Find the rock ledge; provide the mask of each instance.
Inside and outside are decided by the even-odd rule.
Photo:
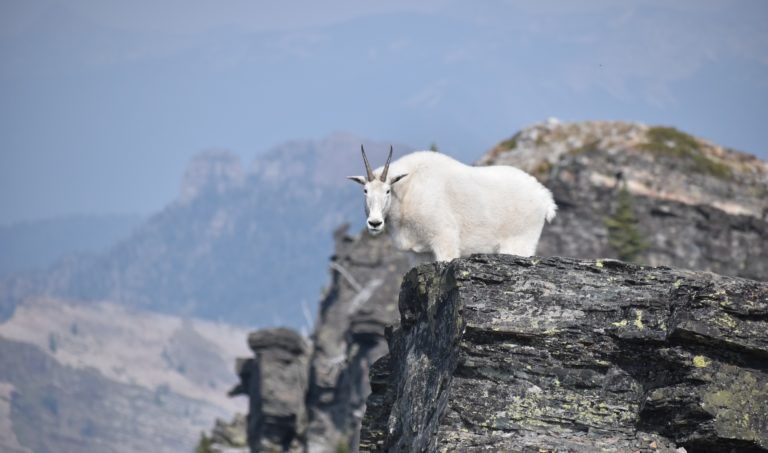
[[[586,261],[573,259],[480,255],[446,264],[423,265],[406,274],[400,297],[401,326],[389,335],[390,354],[372,366],[371,390],[361,436],[361,451],[642,451],[671,452],[682,446],[689,451],[768,451],[768,284],[708,273],[636,266],[613,260]]]

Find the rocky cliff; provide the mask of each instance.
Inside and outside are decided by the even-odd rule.
[[[553,191],[560,210],[553,223],[545,227],[538,254],[588,258],[619,257],[649,264],[698,269],[761,280],[768,276],[768,226],[765,216],[768,171],[765,163],[749,156],[717,146],[672,129],[617,122],[589,122],[569,124],[550,122],[523,130],[482,157],[478,164],[513,164],[533,173]],[[356,429],[370,385],[381,390],[371,398],[384,398],[381,389],[388,382],[387,359],[380,360],[369,384],[367,368],[388,350],[383,334],[385,325],[397,325],[400,319],[395,307],[400,279],[409,267],[404,257],[392,249],[386,238],[351,237],[343,229],[336,233],[336,252],[331,263],[332,281],[321,302],[320,313],[315,330],[307,404],[308,426],[306,438],[310,451],[329,451],[357,447]],[[367,449],[384,439],[381,432],[368,430]],[[625,257],[631,234],[636,234],[635,253]],[[656,445],[671,445],[677,440],[659,437]],[[627,326],[635,325],[636,318],[626,318]],[[379,416],[390,415],[378,410]]]
[[[679,447],[692,451],[768,451],[768,284],[707,273],[637,266],[610,260],[588,261],[560,258],[529,259],[510,256],[477,256],[444,264],[424,265],[407,273],[399,301],[401,324],[389,338],[390,356],[377,363],[363,429],[362,451],[674,451]]]
[[[538,255],[553,256],[631,258],[638,262],[703,270],[761,280],[768,277],[768,164],[751,155],[728,149],[672,128],[621,122],[600,122],[560,123],[551,121],[524,129],[485,154],[479,161],[480,165],[504,164],[517,166],[533,174],[552,191],[559,207],[558,215],[552,224],[545,227],[538,251]],[[624,224],[612,231],[609,227],[617,214],[622,189],[626,190],[628,203],[637,220],[635,225]],[[622,229],[635,228],[644,246],[635,254],[629,254],[621,240]]]
[[[397,298],[402,276],[410,267],[405,256],[394,249],[387,237],[373,238],[365,233],[355,236],[349,235],[345,225],[335,231],[335,251],[329,266],[331,280],[321,300],[315,329],[306,353],[294,353],[288,361],[295,374],[305,376],[298,384],[287,385],[280,368],[288,365],[276,365],[269,358],[276,354],[254,349],[254,358],[240,360],[238,366],[241,383],[231,394],[246,394],[251,402],[247,424],[238,418],[230,422],[218,421],[212,433],[205,436],[205,452],[229,451],[244,445],[232,440],[248,437],[252,451],[295,451],[324,452],[348,451],[356,449],[365,402],[370,390],[368,379],[370,365],[388,352],[384,329],[398,320]],[[268,351],[284,349],[285,337],[299,337],[284,329],[264,329],[251,334],[249,341],[253,350],[254,338]],[[281,392],[293,402],[277,412],[269,402],[280,397]],[[290,433],[291,442],[281,443],[275,440],[279,432]],[[272,425],[262,425],[256,420],[273,420]]]
[[[365,232],[356,237],[348,235],[346,226],[336,231],[336,249],[331,261],[331,283],[320,304],[316,328],[314,333],[307,404],[309,417],[307,437],[308,452],[334,451],[337,446],[355,448],[366,399],[370,391],[369,366],[388,352],[384,334],[385,328],[398,320],[397,298],[402,276],[410,267],[404,255],[396,251],[388,238],[373,238]]]

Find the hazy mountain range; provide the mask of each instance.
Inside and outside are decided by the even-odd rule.
[[[128,236],[134,228],[145,220],[143,216],[136,214],[105,214],[101,215],[74,215],[0,226],[0,277],[8,276],[14,273],[34,271],[47,268],[66,255],[103,252],[119,240]]]
[[[199,432],[215,418],[228,416],[245,408],[245,401],[227,398],[226,391],[231,388],[233,361],[247,351],[243,338],[247,330],[218,323],[187,319],[130,309],[112,303],[74,304],[61,299],[31,298],[18,307],[11,319],[0,325],[0,452],[116,452],[139,451],[172,452],[191,451]]]
[[[245,166],[235,154],[220,150],[205,151],[190,161],[176,199],[150,218],[83,216],[0,228],[0,244],[8,250],[3,259],[8,273],[0,281],[0,451],[189,451],[210,420],[244,410],[245,400],[227,398],[227,391],[236,380],[232,364],[237,356],[247,355],[246,328],[278,324],[308,328],[327,277],[325,264],[332,251],[332,232],[341,222],[363,222],[362,193],[345,176],[364,172],[358,148],[364,143],[373,159],[384,160],[389,143],[375,143],[347,134],[335,134],[320,141],[297,141],[278,146]],[[407,148],[395,145],[399,153]]]
[[[332,252],[332,230],[344,221],[362,225],[363,207],[359,188],[344,177],[364,172],[358,148],[365,142],[372,160],[384,160],[389,144],[372,142],[340,132],[320,141],[295,141],[277,147],[256,159],[248,168],[232,153],[219,150],[203,152],[189,164],[177,198],[164,209],[133,229],[132,233],[101,253],[84,256],[69,256],[46,270],[6,279],[0,286],[0,305],[7,317],[15,304],[34,293],[83,302],[107,300],[131,307],[255,326],[280,324],[298,327],[307,324],[306,310],[312,312],[327,277],[323,264]],[[396,146],[397,153],[407,150],[406,146]]]

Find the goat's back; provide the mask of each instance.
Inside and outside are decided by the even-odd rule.
[[[550,191],[529,174],[517,168],[509,166],[491,166],[475,167],[466,165],[441,153],[429,151],[421,151],[406,155],[391,164],[389,174],[394,176],[405,173],[409,175],[395,189],[404,194],[404,208],[410,215],[432,219],[439,219],[443,222],[455,221],[466,235],[481,229],[494,230],[495,234],[511,234],[529,227],[540,229],[544,219],[550,220],[554,215],[555,205]],[[382,169],[377,169],[377,175]]]

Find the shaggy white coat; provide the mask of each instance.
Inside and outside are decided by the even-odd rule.
[[[398,248],[417,253],[432,252],[436,261],[446,261],[476,253],[498,253],[529,256],[534,254],[545,222],[553,220],[557,208],[550,191],[529,174],[517,168],[509,166],[474,167],[466,165],[438,152],[420,151],[404,156],[390,164],[387,181],[383,183],[378,180],[384,167],[374,169],[375,181],[366,184],[366,191],[382,194],[390,190],[388,203],[376,199],[371,211],[371,200],[366,200],[370,218],[380,215]],[[373,213],[378,206],[388,212]],[[378,190],[370,185],[379,185]]]

